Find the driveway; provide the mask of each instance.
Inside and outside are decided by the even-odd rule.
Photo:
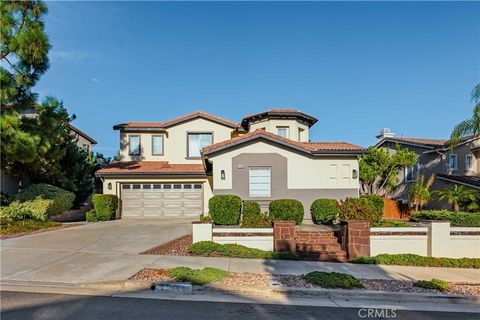
[[[139,219],[125,219],[89,224],[82,226],[64,229],[11,239],[1,240],[1,281],[6,282],[25,281],[75,283],[124,280],[143,268],[157,261],[160,256],[142,255],[137,254],[141,252],[191,232],[191,220],[173,218]]]

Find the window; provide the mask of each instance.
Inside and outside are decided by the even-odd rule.
[[[467,154],[465,157],[465,170],[468,171],[473,171],[474,169],[474,158],[472,154]]]
[[[161,189],[161,185],[159,184],[154,184],[153,187],[153,189]]]
[[[165,184],[164,186],[163,184],[163,189],[172,189],[172,185],[170,184]]]
[[[202,187],[202,185],[200,184],[195,184],[194,187],[194,189],[201,189]]]
[[[124,184],[123,186],[122,184],[122,189],[130,189],[130,185],[126,184]]]
[[[141,189],[141,185],[137,184],[133,184],[132,187],[132,189]]]
[[[180,184],[174,184],[173,188],[176,189],[182,189],[182,185]]]
[[[454,171],[457,170],[457,155],[455,154],[450,154],[449,156],[448,167],[450,171]]]
[[[249,168],[249,197],[271,197],[271,168],[264,168],[256,167],[254,168]]]
[[[87,144],[83,144],[82,147],[86,152],[89,152],[89,145]]]
[[[190,158],[199,158],[201,149],[204,147],[211,145],[213,141],[212,137],[212,133],[188,133],[187,136],[187,157]]]
[[[419,166],[418,159],[417,162],[412,166],[405,168],[405,179],[407,182],[410,181],[416,181],[418,177]]]
[[[152,138],[152,155],[162,155],[164,154],[163,145],[163,135],[153,135]]]
[[[288,129],[290,128],[286,127],[277,127],[277,134],[280,136],[285,138],[289,138],[289,134]]]
[[[140,136],[138,135],[130,135],[129,138],[129,154],[132,155],[140,155]]]
[[[151,189],[151,185],[149,184],[144,184],[143,187],[143,189]]]

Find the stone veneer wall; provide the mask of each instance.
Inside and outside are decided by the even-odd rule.
[[[354,220],[348,221],[341,221],[341,233],[340,237],[342,250],[347,251],[347,258],[350,260],[355,258],[359,256],[370,256],[370,224],[368,221]]]
[[[274,229],[274,251],[285,251],[296,252],[296,240],[295,221],[273,221]]]

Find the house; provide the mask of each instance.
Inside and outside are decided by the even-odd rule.
[[[119,130],[120,142],[120,160],[98,171],[96,175],[103,180],[103,193],[117,195],[121,201],[118,217],[147,216],[195,216],[208,211],[208,200],[215,194],[235,194],[246,200],[257,200],[265,212],[273,199],[289,198],[298,199],[304,204],[306,220],[311,220],[309,209],[313,200],[319,198],[336,198],[357,197],[359,193],[358,156],[367,152],[365,148],[343,142],[309,142],[309,130],[317,122],[316,118],[297,110],[281,109],[271,109],[264,112],[246,116],[238,123],[200,111],[164,122],[130,122],[114,125],[114,130]]]
[[[74,126],[70,123],[68,125],[70,129],[76,140],[77,146],[81,148],[90,153],[94,152],[93,151],[93,146],[98,143],[92,138],[82,131]]]
[[[434,190],[445,188],[451,188],[454,184],[476,189],[480,189],[480,136],[472,136],[464,139],[451,150],[449,140],[396,137],[388,128],[380,130],[375,147],[380,148],[387,148],[393,153],[398,145],[403,148],[413,151],[417,154],[417,161],[415,165],[406,169],[399,173],[399,184],[395,190],[391,194],[392,197],[405,203],[409,202],[409,188],[412,183],[416,181],[420,175],[424,175],[427,180],[432,174],[436,177],[431,189]],[[426,206],[437,209],[450,207],[446,202],[433,201]]]

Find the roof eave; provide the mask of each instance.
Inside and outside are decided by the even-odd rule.
[[[166,176],[170,177],[175,176],[206,176],[206,172],[197,173],[199,172],[193,173],[156,173],[154,172],[150,173],[128,172],[116,172],[114,173],[95,173],[96,178],[97,177],[112,176],[119,176],[117,177],[126,176]]]
[[[428,149],[436,149],[437,147],[430,145],[418,143],[411,142],[405,141],[401,141],[393,139],[385,138],[387,139],[383,139],[377,142],[374,146],[376,148],[380,147],[383,143],[388,142],[389,142],[408,145],[420,147]]]

